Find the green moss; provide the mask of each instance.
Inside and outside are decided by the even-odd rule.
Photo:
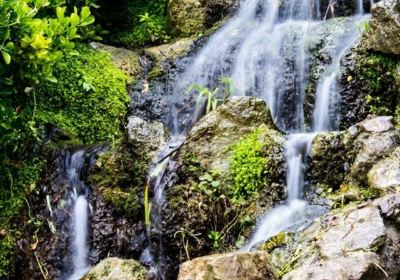
[[[394,115],[399,113],[396,108],[400,102],[400,92],[399,73],[400,61],[398,58],[383,54],[374,53],[372,54],[362,54],[358,59],[356,67],[358,72],[357,74],[362,82],[362,91],[366,93],[366,101],[369,106],[370,112],[377,115]]]
[[[41,179],[40,175],[44,166],[44,160],[36,158],[37,159],[27,160],[23,162],[18,162],[10,163],[2,168],[0,174],[0,182],[3,188],[0,194],[0,278],[12,274],[13,270],[13,258],[12,258],[19,235],[19,228],[14,225],[13,220],[16,219],[20,220],[19,214],[24,207],[28,207],[26,203],[26,199],[27,195],[35,191],[37,182]]]
[[[138,211],[143,210],[143,196],[149,160],[141,154],[137,154],[137,148],[125,145],[120,146],[114,150],[108,151],[102,154],[90,171],[89,181],[94,188],[98,189],[103,196],[106,202],[114,206],[117,212],[132,217],[142,217]]]
[[[289,233],[285,232],[282,232],[274,236],[269,239],[261,246],[261,250],[263,250],[269,252],[269,253],[276,248],[287,244],[292,242],[293,240],[293,235]]]
[[[268,153],[271,147],[275,146],[273,136],[269,137],[274,134],[267,133],[266,128],[258,128],[243,138],[236,144],[231,147],[232,154],[229,175],[232,181],[232,189],[234,197],[245,199],[269,185],[273,179],[273,174],[269,166]]]
[[[93,143],[107,141],[113,142],[123,137],[119,126],[125,115],[128,98],[126,87],[127,78],[125,74],[114,66],[109,54],[97,51],[82,45],[77,48],[79,55],[67,57],[63,63],[59,63],[54,70],[58,82],[42,84],[35,91],[38,106],[36,110],[36,120],[40,123],[52,123],[84,143]]]

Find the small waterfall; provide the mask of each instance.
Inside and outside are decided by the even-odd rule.
[[[332,63],[327,67],[321,76],[317,85],[315,107],[313,113],[313,131],[318,132],[329,131],[338,129],[339,113],[339,108],[340,98],[338,80],[341,76],[341,62],[350,49],[360,37],[360,30],[361,23],[365,21],[369,16],[357,16],[353,19],[347,20],[342,30],[335,37],[333,41],[333,46],[335,46],[330,53],[330,55],[333,59]]]
[[[89,205],[85,195],[80,195],[74,200],[73,223],[73,234],[74,238],[73,245],[73,263],[74,267],[73,274],[69,278],[69,280],[81,279],[85,275],[89,269],[89,266],[87,260],[88,252],[87,243],[88,231],[88,227]]]
[[[89,246],[88,248],[89,238],[89,223],[90,207],[88,199],[89,190],[84,181],[85,174],[99,152],[105,148],[101,147],[91,147],[86,149],[81,149],[74,151],[67,151],[65,155],[64,166],[64,171],[66,182],[71,189],[70,194],[70,202],[69,209],[71,209],[70,213],[69,232],[71,238],[69,246],[70,250],[69,258],[72,265],[69,270],[68,274],[65,278],[69,280],[77,280],[82,278],[88,271],[90,267],[88,262]]]

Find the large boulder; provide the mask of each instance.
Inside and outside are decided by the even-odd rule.
[[[372,16],[370,23],[370,27],[366,35],[367,37],[365,41],[367,48],[376,51],[391,54],[400,55],[400,0],[385,0],[385,1],[381,1],[374,5],[371,10]]]
[[[102,261],[91,269],[83,279],[84,280],[147,280],[147,270],[136,261],[132,259],[125,260],[117,258],[107,258]]]
[[[268,253],[261,251],[256,252],[242,253],[232,253],[213,255],[197,258],[184,263],[181,268],[179,273],[178,280],[207,280],[211,279],[218,280],[273,280],[278,279],[270,262]]]
[[[263,124],[267,125],[278,142],[283,142],[283,138],[277,132],[269,110],[265,103],[262,99],[243,97],[233,97],[219,107],[216,111],[212,112],[198,122],[191,131],[182,150],[183,155],[188,154],[195,155],[200,164],[206,169],[218,171],[222,173],[227,173],[229,166],[229,160],[230,152],[227,148],[242,137],[257,128]]]

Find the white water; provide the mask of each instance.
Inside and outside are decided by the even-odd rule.
[[[73,263],[74,267],[73,274],[69,278],[69,280],[76,280],[80,279],[88,272],[89,268],[87,261],[88,250],[87,246],[88,224],[88,217],[89,205],[87,200],[84,195],[79,195],[74,202],[73,221],[73,234],[74,238],[73,243]]]
[[[85,150],[80,150],[67,155],[66,166],[65,166],[69,184],[72,188],[72,192],[71,196],[73,207],[72,220],[70,229],[72,236],[71,252],[73,268],[72,273],[67,278],[70,280],[79,280],[89,271],[88,259],[88,248],[87,244],[88,234],[89,204],[87,200],[87,189],[83,181],[81,180],[80,175],[85,162]]]

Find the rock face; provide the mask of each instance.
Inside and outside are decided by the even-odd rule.
[[[207,280],[211,279],[218,280],[244,280],[242,279],[251,280],[273,280],[278,279],[275,274],[274,270],[270,263],[268,253],[260,251],[261,252],[237,253],[233,253],[213,255],[197,258],[191,261],[185,262],[182,266],[179,273],[178,280]]]
[[[385,245],[386,239],[386,227],[378,209],[370,204],[364,207],[365,208],[344,210],[339,214],[329,214],[323,219],[315,223],[301,234],[300,243],[306,241],[300,245],[302,259],[298,267],[284,276],[283,279],[287,280],[308,279],[344,280],[351,279],[386,279],[385,273],[380,266],[380,255],[376,252]]]
[[[369,49],[380,52],[399,55],[400,53],[400,2],[397,0],[387,0],[385,1],[381,1],[374,5],[371,11],[372,17],[370,24],[370,29],[367,34],[366,44]]]
[[[132,260],[125,260],[117,258],[108,258],[103,260],[98,264],[91,269],[86,276],[84,276],[83,280],[147,280],[147,270],[136,261],[131,259]]]

